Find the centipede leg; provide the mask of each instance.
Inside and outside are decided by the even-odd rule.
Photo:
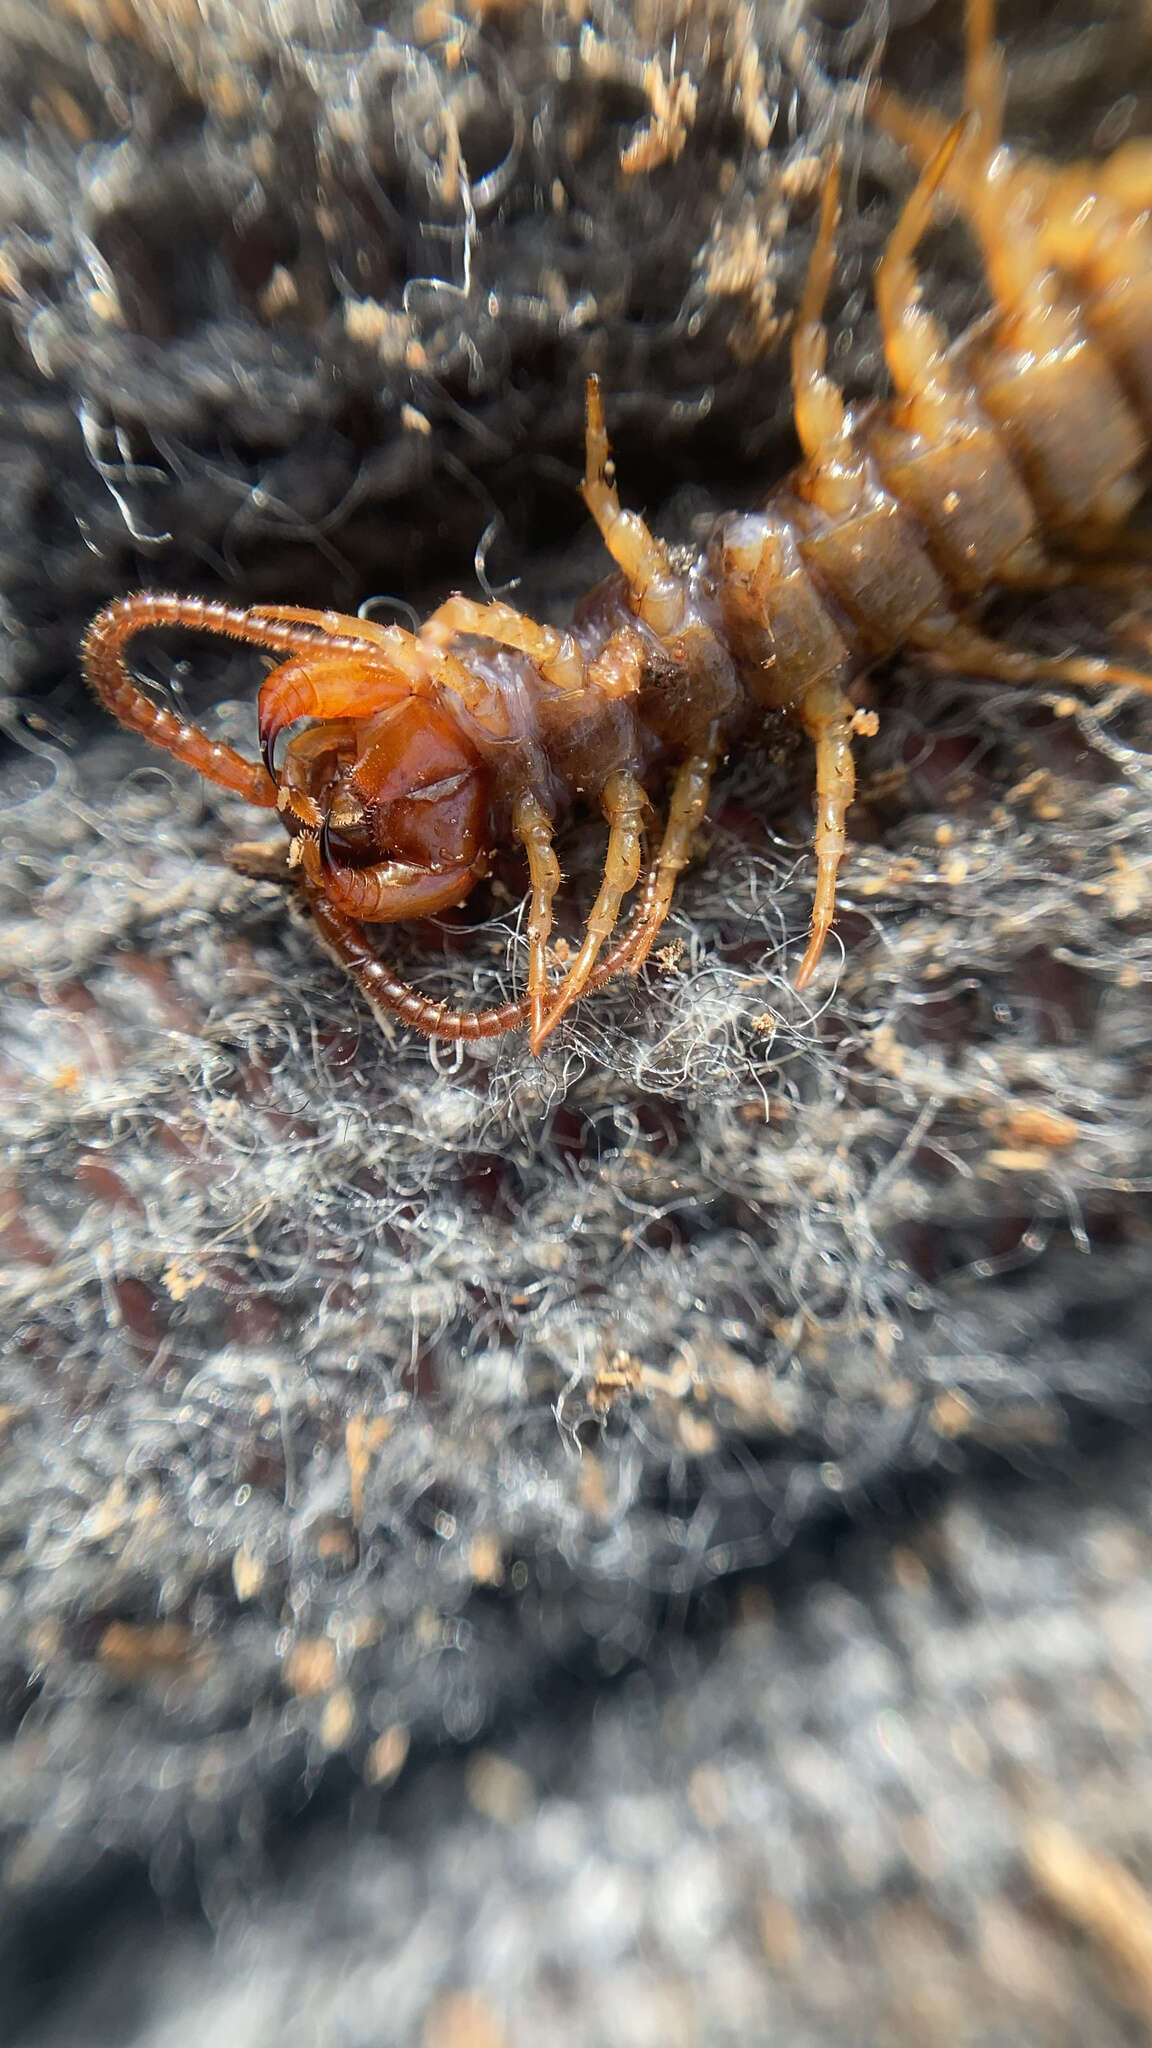
[[[548,986],[546,957],[553,916],[553,904],[561,879],[559,866],[553,849],[551,820],[536,797],[526,792],[516,806],[515,829],[527,855],[531,888],[531,898],[528,923],[529,959],[528,995],[533,1045],[540,1041],[543,1033]]]
[[[955,391],[949,358],[947,335],[923,304],[914,258],[915,249],[931,221],[934,198],[964,135],[964,123],[957,123],[933,155],[902,210],[876,271],[875,294],[888,366],[896,392],[906,404],[901,416],[911,430],[938,438],[963,420],[963,410]]]
[[[1152,595],[1152,562],[1149,558],[1152,536],[1136,534],[1117,537],[1129,560],[1114,550],[1111,558],[1098,563],[1069,563],[1064,581],[1069,584],[1112,591],[1119,594],[1131,608],[1117,617],[1115,630],[1120,643],[1139,650],[1141,655],[1152,655],[1152,620],[1147,615],[1147,607]]]
[[[586,990],[603,945],[614,927],[623,897],[636,883],[640,870],[642,821],[649,802],[642,786],[630,773],[619,771],[608,778],[600,799],[610,827],[602,884],[586,923],[584,940],[538,1030],[533,1030],[532,1049],[536,1053],[572,1004]]]
[[[691,856],[693,838],[706,813],[717,752],[715,746],[707,753],[690,756],[678,770],[673,787],[665,830],[654,865],[654,886],[651,906],[629,962],[630,972],[637,973],[647,958],[670,909],[677,881]]]
[[[965,0],[966,51],[964,101],[965,114],[977,116],[978,125],[947,186],[952,199],[962,201],[965,183],[980,175],[979,166],[987,167],[999,146],[1003,128],[1004,70],[1002,53],[995,40],[995,0]],[[945,117],[929,109],[909,107],[892,89],[877,86],[869,97],[869,114],[879,128],[892,137],[920,167],[926,166],[944,144],[950,125]]]
[[[390,923],[434,916],[461,903],[487,867],[486,857],[442,868],[426,868],[390,858],[366,867],[345,867],[329,858],[326,831],[322,828],[318,837],[299,837],[300,864],[310,887],[325,896],[337,910],[366,923]]]
[[[959,672],[1020,684],[1037,682],[1078,687],[1130,687],[1152,696],[1152,673],[1109,660],[1088,656],[1066,656],[1048,657],[1002,645],[972,629],[960,628],[933,643],[930,651],[937,664],[942,662]]]
[[[796,990],[805,990],[820,958],[834,919],[837,876],[846,845],[846,817],[855,794],[855,773],[852,749],[852,734],[856,714],[850,702],[834,683],[823,683],[806,693],[797,706],[797,715],[815,744],[817,785],[817,821],[814,846],[817,864],[817,880],[808,946],[795,979]]]
[[[839,218],[839,156],[834,154],[826,172],[819,227],[792,339],[792,379],[796,430],[806,457],[797,475],[800,491],[834,520],[856,503],[859,486],[859,462],[841,390],[826,372],[827,334],[822,317],[834,261],[835,236]],[[816,887],[809,944],[796,977],[796,989],[803,990],[811,979],[834,919],[836,879],[846,844],[845,818],[856,788],[850,738],[855,712],[834,676],[826,675],[802,691],[790,709],[815,744],[817,777]]]
[[[977,145],[982,159],[987,163],[998,148],[1002,137],[1005,90],[1003,54],[995,40],[995,0],[965,0],[966,56],[964,105],[966,113],[977,115],[980,124]]]
[[[634,695],[639,691],[649,664],[649,650],[634,627],[624,626],[613,631],[589,667],[587,674],[588,687],[604,697],[619,699]]]
[[[608,549],[630,585],[636,613],[660,639],[675,633],[685,617],[685,599],[682,582],[673,569],[665,546],[653,535],[640,514],[622,510],[615,484],[598,377],[592,375],[586,383],[586,464],[582,495]]]
[[[482,605],[458,593],[446,600],[431,614],[419,633],[420,640],[441,651],[457,634],[487,639],[528,655],[546,681],[559,689],[576,690],[585,684],[585,665],[583,655],[572,633],[541,626],[519,611],[496,600]]]
[[[545,682],[567,692],[588,689],[617,698],[638,692],[648,659],[648,650],[636,628],[626,626],[615,629],[589,665],[574,635],[538,625],[527,616],[498,601],[481,604],[455,594],[438,607],[421,628],[420,638],[433,649],[444,650],[456,635],[484,638],[529,656]]]
[[[368,649],[363,658],[348,653],[295,655],[266,675],[257,699],[258,733],[263,759],[269,774],[278,780],[274,763],[276,744],[283,731],[303,717],[334,721],[367,717],[392,707],[410,693],[408,685],[383,667]]]
[[[835,260],[835,240],[840,214],[840,152],[833,152],[825,172],[819,229],[810,260],[792,339],[791,369],[795,427],[805,458],[799,476],[801,490],[832,518],[846,510],[856,491],[848,421],[842,392],[826,371],[828,336],[822,318]]]

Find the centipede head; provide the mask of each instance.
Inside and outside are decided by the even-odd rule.
[[[410,696],[369,718],[316,723],[288,743],[281,773],[281,814],[311,883],[351,915],[373,923],[427,915],[462,900],[489,862],[489,776],[475,749],[446,709],[428,697]]]

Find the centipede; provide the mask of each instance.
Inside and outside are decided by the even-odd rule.
[[[299,605],[245,607],[148,591],[114,601],[94,619],[84,640],[83,665],[96,696],[121,723],[251,805],[276,813],[285,832],[275,869],[300,890],[320,938],[378,1013],[426,1035],[471,1041],[526,1027],[536,1054],[574,1003],[621,973],[639,973],[669,915],[720,765],[784,715],[812,745],[815,761],[814,890],[809,935],[793,981],[802,992],[817,972],[832,927],[855,787],[855,742],[876,724],[852,699],[863,677],[899,655],[1004,683],[1152,688],[1142,668],[1079,653],[1030,654],[984,629],[991,596],[1096,580],[1138,584],[1145,574],[1131,527],[1152,431],[1152,144],[1126,143],[1107,160],[1058,166],[1004,144],[1005,68],[989,0],[967,0],[964,108],[954,121],[878,90],[870,115],[906,151],[917,174],[875,271],[875,298],[891,395],[852,405],[830,374],[826,313],[840,217],[841,151],[826,158],[815,238],[791,337],[792,405],[801,458],[752,511],[721,513],[694,552],[673,550],[619,500],[598,379],[587,379],[583,498],[614,566],[563,628],[540,623],[506,603],[452,595],[416,629]],[[492,1008],[463,1009],[430,999],[392,970],[369,935],[379,925],[432,917],[463,903],[505,845],[519,847],[527,864],[527,983],[524,995]],[[125,651],[138,633],[169,626],[251,644],[275,659],[257,695],[258,760],[159,703],[128,670]],[[925,303],[916,252],[934,217],[947,208],[971,233],[987,279],[992,312],[954,340]],[[563,819],[581,804],[603,814],[607,836],[599,884],[578,946],[559,970],[549,948],[561,875],[554,843]]]

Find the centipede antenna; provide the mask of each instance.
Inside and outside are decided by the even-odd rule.
[[[358,924],[319,891],[308,888],[304,899],[327,950],[356,983],[376,1013],[395,1016],[406,1026],[427,1035],[470,1041],[498,1036],[530,1023],[531,1001],[527,995],[494,1007],[466,1010],[430,1000],[381,961],[363,936]],[[628,965],[651,912],[656,882],[654,866],[645,877],[635,915],[628,929],[591,971],[584,992],[593,993],[618,975]]]
[[[322,892],[309,889],[306,898],[313,920],[328,951],[357,984],[375,1012],[394,1016],[403,1024],[424,1034],[456,1041],[486,1039],[520,1027],[528,1020],[528,1003],[522,998],[489,1008],[463,1011],[443,1002],[431,1001],[387,966],[364,939],[357,924],[330,901]]]
[[[145,593],[116,601],[92,621],[83,642],[82,659],[88,682],[108,710],[125,726],[138,732],[210,780],[263,808],[275,808],[278,790],[260,762],[249,760],[224,741],[213,739],[200,728],[157,703],[129,672],[124,654],[128,643],[143,631],[168,624],[238,638],[258,638],[246,630],[246,614],[229,607]]]

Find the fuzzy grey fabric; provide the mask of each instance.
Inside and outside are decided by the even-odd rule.
[[[908,1529],[843,1538],[821,1562],[811,1553],[777,1576],[774,1600],[754,1581],[734,1597],[717,1594],[702,1631],[675,1614],[647,1643],[642,1667],[612,1686],[576,1670],[464,1754],[413,1760],[391,1796],[355,1803],[353,1823],[322,1813],[276,1877],[236,1871],[210,1895],[219,1934],[165,1926],[125,1899],[82,1986],[37,2040],[42,2048],[104,2038],[175,2048],[223,2038],[238,2045],[377,2042],[722,2043],[1125,2043],[1143,2038],[1148,1981],[1121,1956],[1125,1925],[1138,1961],[1148,1919],[1107,1913],[1116,1857],[1147,1871],[1147,1668],[1151,1621],[1146,1451],[1110,1452],[1069,1458],[1061,1487],[977,1479]],[[1068,1940],[1065,1914],[1100,1940]]]
[[[583,1005],[535,1062],[515,1036],[453,1056],[376,1027],[282,892],[224,864],[252,814],[101,721],[79,690],[74,649],[87,610],[140,581],[268,601],[442,596],[489,525],[493,573],[524,572],[523,602],[552,619],[603,570],[575,501],[582,375],[604,371],[625,499],[650,506],[681,482],[661,528],[682,538],[786,456],[786,352],[771,323],[794,303],[811,237],[812,162],[829,133],[845,133],[860,165],[836,286],[845,375],[880,377],[866,278],[907,178],[896,151],[857,125],[877,28],[752,9],[733,43],[704,11],[557,22],[532,10],[408,18],[136,6],[122,13],[7,10],[1,560],[9,751],[0,782],[4,1141],[0,1822],[10,2037],[31,2043],[652,2041],[1129,2041],[1152,2010],[1146,1485],[1151,706],[896,671],[878,679],[842,900],[843,963],[800,1001],[788,981],[811,896],[809,766],[785,734],[728,770],[657,965]],[[1122,13],[1089,27],[1009,19],[1020,117],[1035,141],[1108,145],[1141,116],[1137,31]],[[520,867],[511,859],[462,916],[388,937],[390,958],[432,991],[488,1001],[523,979]],[[252,664],[165,642],[140,667],[251,746]],[[1113,645],[1115,603],[1067,597],[1002,615],[1021,645]],[[897,24],[885,66],[913,92],[955,93],[956,47],[932,16]],[[620,152],[644,148],[675,31],[700,99],[666,160],[623,175]],[[932,298],[962,322],[980,292],[965,237],[944,232],[926,253]],[[564,844],[577,928],[601,834],[577,820]]]

